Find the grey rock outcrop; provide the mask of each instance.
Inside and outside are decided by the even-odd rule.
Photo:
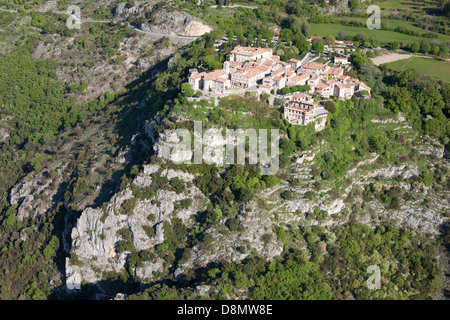
[[[81,280],[82,282],[81,274],[79,266],[73,265],[70,263],[70,259],[66,258],[65,264],[66,280],[66,287],[69,292],[73,290],[77,290],[81,289]]]
[[[233,262],[241,261],[253,253],[270,261],[283,253],[283,245],[274,232],[275,222],[265,214],[258,214],[258,210],[255,203],[251,202],[238,218],[241,231],[233,232],[225,234],[212,228],[206,230],[206,233],[212,236],[213,240],[210,251],[203,249],[201,244],[197,245],[193,248],[191,258],[185,263],[181,264],[174,274],[175,278],[181,278],[186,271],[193,268],[205,266],[207,264],[223,260]],[[267,237],[265,241],[263,237]]]
[[[154,16],[153,20],[148,22],[141,25],[142,30],[145,31],[165,34],[173,36],[177,35],[182,36],[189,36],[196,37],[201,36],[208,32],[212,31],[212,28],[197,20],[196,20],[190,15],[185,12],[176,11],[168,12],[163,11]]]
[[[225,163],[227,154],[226,154],[228,146],[233,146],[235,149],[238,145],[242,146],[242,150],[244,150],[244,135],[240,135],[243,139],[238,138],[232,134],[223,136],[222,129],[215,128],[213,129],[209,129],[202,133],[197,132],[189,133],[189,139],[201,143],[203,147],[201,151],[201,160],[207,164],[215,164],[216,166],[223,167]],[[165,131],[161,133],[157,142],[154,146],[154,150],[158,158],[169,160],[176,163],[195,161],[195,152],[199,151],[184,147],[184,142],[175,131]],[[248,155],[250,163],[258,163],[258,151],[255,155],[249,152]]]
[[[129,251],[120,252],[118,243],[122,238],[118,231],[125,229],[130,230],[132,243],[137,251],[148,250],[152,251],[154,247],[164,241],[164,222],[170,223],[175,207],[175,202],[188,198],[198,199],[188,209],[178,210],[177,214],[184,222],[189,223],[189,217],[197,212],[197,208],[204,197],[196,187],[192,186],[186,192],[179,194],[172,191],[162,190],[157,190],[156,195],[150,199],[136,200],[132,214],[125,213],[122,206],[126,200],[134,198],[132,191],[128,188],[114,195],[106,206],[105,211],[100,208],[88,208],[83,211],[71,233],[72,243],[71,254],[74,254],[81,263],[80,272],[82,281],[93,283],[102,279],[102,273],[108,271],[119,272],[124,268]],[[151,279],[153,272],[163,270],[164,259],[157,259],[156,261],[146,262],[143,267],[138,268],[134,271],[136,276],[143,279]],[[150,186],[152,183],[150,175],[160,169],[158,165],[146,165],[143,173],[136,177],[133,183],[140,186]],[[160,173],[170,179],[177,177],[191,182],[194,176],[187,173],[171,170],[165,170]],[[149,237],[144,228],[145,226],[155,228],[155,237]],[[71,275],[71,270],[67,269],[65,275]],[[66,281],[72,281],[69,276]]]
[[[114,15],[116,19],[133,20],[139,18],[143,18],[147,21],[140,25],[141,30],[152,33],[164,34],[170,36],[178,36],[199,37],[212,30],[212,28],[191,16],[191,15],[183,11],[167,11],[164,9],[160,9],[156,12],[151,14],[151,18],[147,20],[146,12],[150,12],[153,10],[152,3],[137,5],[131,7],[125,3],[120,3],[114,10]]]
[[[27,175],[14,186],[11,190],[9,199],[11,205],[18,205],[17,217],[20,221],[29,217],[39,217],[53,208],[57,202],[57,195],[63,197],[58,192],[57,186],[61,183],[63,177],[56,173],[53,177],[50,177],[47,170],[43,170],[43,171]],[[60,172],[60,169],[56,168],[56,172]]]
[[[0,142],[2,142],[6,140],[10,136],[8,130],[5,128],[0,128]]]
[[[138,17],[142,15],[143,11],[141,7],[137,5],[131,7],[128,3],[121,3],[117,5],[117,6],[114,10],[114,16],[116,19],[121,18],[126,19],[132,16]]]

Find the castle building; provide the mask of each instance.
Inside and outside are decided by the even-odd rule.
[[[263,60],[267,60],[271,58],[273,53],[271,49],[263,48],[245,47],[237,46],[231,51],[230,60],[230,61],[237,62],[243,62],[251,60],[259,61]]]
[[[283,113],[286,120],[291,123],[297,125],[306,125],[309,123],[318,119],[322,119],[327,117],[328,111],[322,106],[313,102],[312,99],[305,95],[301,95],[287,102],[284,106],[284,110]]]

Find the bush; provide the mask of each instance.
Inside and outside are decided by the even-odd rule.
[[[184,181],[183,181],[177,177],[174,177],[170,182],[170,184],[174,189],[177,194],[180,194],[185,191],[186,187]]]
[[[431,51],[431,47],[429,43],[423,43],[421,47],[421,51],[424,53],[429,53]]]
[[[122,64],[125,60],[126,58],[123,56],[119,56],[115,58],[114,63],[117,65]]]
[[[152,239],[155,235],[155,230],[153,226],[149,226],[146,225],[142,226],[142,227],[146,233],[149,238]]]
[[[439,46],[440,52],[442,52],[444,54],[448,54],[449,52],[449,47],[447,45],[443,44]]]
[[[281,196],[282,199],[286,200],[290,200],[294,198],[294,193],[292,191],[288,190],[287,190],[283,192],[282,192],[280,196]]]
[[[274,175],[267,175],[263,177],[264,182],[265,182],[267,187],[270,188],[271,188],[277,185],[278,183],[278,178]]]
[[[420,48],[420,47],[419,43],[415,42],[411,44],[410,48],[411,52],[415,53],[419,52]]]
[[[218,222],[221,218],[223,214],[221,209],[216,209],[212,211],[208,211],[206,217],[206,222],[209,224],[214,224]]]
[[[169,247],[166,243],[162,243],[160,244],[156,247],[157,251],[160,256],[164,256],[167,252],[169,248]]]
[[[238,230],[239,224],[239,220],[236,218],[229,218],[226,223],[226,225],[230,231],[234,231]]]
[[[126,214],[130,216],[133,215],[134,210],[137,200],[134,196],[133,198],[127,199],[122,203],[122,207],[124,211],[124,214]]]
[[[192,202],[192,200],[188,198],[189,199],[184,199],[176,203],[175,208],[175,210],[180,210],[180,209],[184,210],[189,208],[191,206]]]
[[[436,45],[432,47],[431,52],[434,56],[435,55],[439,54],[440,49],[439,46]]]
[[[336,107],[333,101],[329,100],[324,103],[324,107],[327,111],[331,113],[335,113],[336,111]]]

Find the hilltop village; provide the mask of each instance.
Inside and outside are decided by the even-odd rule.
[[[318,118],[326,117],[327,112],[320,104],[314,103],[313,94],[324,99],[334,97],[344,100],[350,98],[354,95],[363,96],[370,96],[370,87],[357,79],[344,75],[344,69],[349,63],[348,57],[337,56],[325,64],[310,61],[310,54],[306,55],[302,60],[292,59],[288,62],[281,61],[279,56],[273,54],[273,50],[269,48],[249,47],[236,46],[230,53],[229,60],[224,62],[222,69],[208,72],[199,72],[195,69],[190,72],[189,82],[194,90],[221,95],[237,93],[243,91],[273,94],[283,94],[283,88],[288,88],[301,86],[304,93],[290,96],[284,107],[284,117],[293,124],[304,125]]]

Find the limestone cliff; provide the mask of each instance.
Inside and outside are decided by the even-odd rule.
[[[169,36],[176,36],[199,37],[212,30],[212,28],[183,11],[172,10],[163,6],[162,8],[160,4],[151,3],[137,4],[131,8],[127,3],[121,3],[115,9],[115,19],[122,19],[138,23],[141,30],[148,32],[168,35]]]

